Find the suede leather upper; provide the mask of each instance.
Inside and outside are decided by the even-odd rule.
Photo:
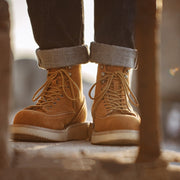
[[[134,112],[129,102],[130,92],[133,97],[132,101],[130,98],[131,102],[137,105],[137,101],[134,95],[130,89],[128,89],[129,81],[129,72],[127,68],[122,67],[105,65],[99,64],[98,67],[97,80],[95,85],[96,87],[94,99],[94,102],[92,108],[92,113],[94,125],[94,129],[96,132],[116,130],[139,130],[140,118],[138,114]]]
[[[39,99],[36,105],[30,106],[24,109],[17,113],[14,119],[14,124],[22,124],[35,126],[57,130],[61,130],[67,127],[68,125],[76,123],[84,122],[86,118],[86,108],[85,99],[82,92],[81,68],[81,67],[79,64],[75,66],[55,69],[48,69],[48,75],[47,80],[43,87],[42,93],[38,97],[34,97],[34,100]]]

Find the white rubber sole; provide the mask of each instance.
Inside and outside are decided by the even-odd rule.
[[[110,131],[96,132],[94,131],[92,132],[91,141],[92,144],[99,144],[116,145],[137,145],[139,142],[139,131],[133,130],[112,130],[114,131]]]
[[[88,137],[88,132],[89,124],[87,123],[79,123],[68,126],[66,129],[62,130],[56,130],[45,128],[35,126],[25,125],[18,124],[12,125],[10,127],[11,138],[14,140],[29,141],[53,141],[60,142],[74,140],[80,140],[87,139]]]

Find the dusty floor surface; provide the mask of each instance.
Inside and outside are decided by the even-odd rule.
[[[84,179],[95,180],[93,179],[114,180],[118,179],[127,180],[150,180],[154,179],[173,180],[180,179],[180,153],[173,151],[163,151],[160,159],[151,163],[144,163],[134,164],[138,151],[138,147],[134,146],[102,146],[92,145],[87,141],[76,141],[60,143],[45,143],[23,142],[17,142],[9,141],[10,148],[12,151],[12,158],[11,167],[0,172],[0,180],[13,180],[20,179],[24,180],[55,179],[68,179],[75,180]],[[174,165],[170,165],[169,161],[175,163]]]
[[[14,142],[10,140],[10,148],[16,153],[14,154],[18,154],[29,157],[34,157],[38,156],[52,158],[64,157],[79,156],[83,156],[99,158],[108,159],[113,159],[122,163],[133,163],[135,160],[138,153],[138,146],[113,146],[97,145],[93,145],[88,141],[74,141],[55,143],[24,142]],[[170,162],[176,163],[180,165],[180,153],[178,152],[167,150],[163,150],[162,153],[161,157],[167,161]]]

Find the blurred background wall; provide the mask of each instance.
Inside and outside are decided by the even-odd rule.
[[[180,0],[163,0],[163,10],[161,28],[161,54],[160,71],[161,69],[160,78],[161,95],[162,105],[162,120],[164,140],[163,146],[170,148],[179,149],[180,151],[180,70],[179,72],[180,64]]]
[[[163,10],[161,28],[161,53],[160,70],[161,70],[159,78],[160,78],[161,95],[162,105],[161,112],[162,116],[161,120],[162,124],[163,136],[162,147],[165,148],[172,149],[180,151],[180,74],[179,70],[180,66],[180,0],[163,0]],[[34,41],[29,18],[27,12],[26,0],[19,0],[17,1],[10,1],[11,21],[11,33],[12,47],[14,56],[12,90],[12,104],[10,120],[12,121],[14,114],[20,109],[31,104],[32,104],[31,98],[36,90],[45,82],[46,76],[46,72],[38,68],[37,63],[37,59],[35,55],[35,49],[39,47]],[[88,97],[88,91],[90,86],[95,82],[97,65],[92,62],[82,66],[84,89],[88,106],[88,121],[92,121],[91,114],[91,108],[92,102]],[[93,27],[94,20],[93,19],[93,6],[94,8],[93,0],[84,0],[85,16],[85,44],[89,45],[93,38],[94,34]],[[136,79],[134,75],[132,85],[134,90],[136,85]]]

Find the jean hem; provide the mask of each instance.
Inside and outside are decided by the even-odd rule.
[[[137,50],[135,49],[113,45],[104,44],[102,43],[92,42],[90,48],[90,62],[94,62],[96,63],[110,65],[117,66],[121,66],[130,68],[134,68],[136,66],[137,56]]]
[[[89,58],[87,47],[86,45],[82,45],[80,46],[68,47],[51,49],[45,50],[37,49],[36,52],[38,59],[38,66],[44,69],[57,68],[62,67],[75,65],[79,64],[83,64],[88,62]]]

